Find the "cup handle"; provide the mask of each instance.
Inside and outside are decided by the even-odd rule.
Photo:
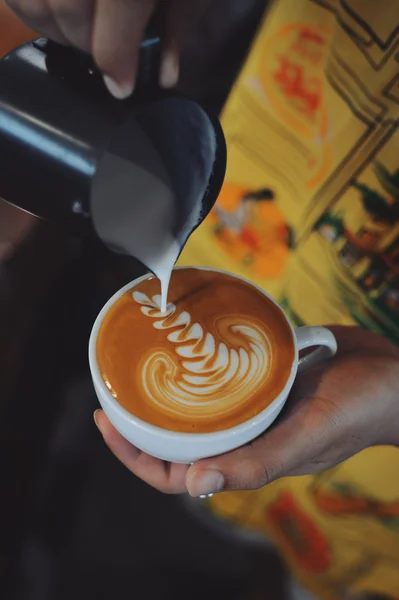
[[[323,327],[302,327],[295,330],[297,340],[298,352],[299,351],[315,346],[319,346],[316,350],[299,359],[298,372],[303,372],[332,357],[337,353],[337,342],[335,337],[331,331]]]

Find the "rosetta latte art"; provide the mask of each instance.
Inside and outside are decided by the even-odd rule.
[[[164,411],[174,415],[205,417],[219,416],[228,413],[251,398],[267,381],[272,359],[271,345],[267,332],[262,329],[261,325],[247,317],[222,317],[213,324],[214,332],[207,331],[198,323],[194,323],[188,311],[179,312],[174,304],[169,305],[166,312],[160,312],[161,296],[156,295],[151,299],[143,293],[135,291],[132,298],[140,305],[143,314],[154,320],[153,327],[158,330],[165,331],[165,346],[161,349],[157,348],[153,353],[147,353],[140,365],[142,381],[148,399]]]

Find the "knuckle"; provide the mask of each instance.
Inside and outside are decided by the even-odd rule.
[[[102,39],[95,35],[92,44],[92,54],[97,65],[103,72],[111,74],[115,71],[125,70],[127,60],[128,62],[129,56],[128,47],[119,39],[113,35],[108,40],[105,44]]]
[[[93,48],[93,56],[100,70],[106,73],[111,73],[117,63],[117,53],[111,50],[110,47],[102,47],[101,45],[97,46],[95,45]]]
[[[186,489],[180,485],[174,484],[170,482],[168,482],[163,484],[155,486],[157,487],[155,488],[160,492],[166,495],[172,496],[174,495],[178,495],[183,493],[187,490]]]
[[[104,73],[112,76],[118,79],[117,74],[119,74],[119,78],[130,75],[133,69],[133,60],[130,52],[126,51],[123,47],[117,45],[113,46],[110,44],[106,47],[99,47],[95,46],[92,51],[92,54],[99,69]]]
[[[71,20],[75,21],[84,11],[84,5],[87,3],[83,0],[79,2],[75,0],[52,0],[48,3],[54,13],[61,19],[70,21]]]
[[[10,0],[9,5],[13,8],[18,10],[22,14],[33,21],[40,20],[44,17],[48,15],[48,11],[45,2],[42,0]]]
[[[242,463],[240,470],[240,475],[238,479],[242,479],[237,481],[238,487],[249,490],[261,488],[273,480],[276,476],[277,469],[265,464],[259,460],[257,461],[249,460]]]

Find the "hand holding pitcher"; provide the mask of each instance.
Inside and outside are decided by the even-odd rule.
[[[116,97],[122,99],[132,94],[138,69],[138,50],[148,24],[154,14],[163,5],[156,0],[132,0],[128,1],[110,0],[7,0],[8,4],[29,27],[62,44],[74,46],[81,50],[92,54],[98,66],[104,74],[105,81],[111,93]],[[191,31],[199,20],[209,0],[173,0],[160,18],[164,47],[160,78],[161,84],[165,87],[172,87],[177,83],[179,75],[179,54]]]

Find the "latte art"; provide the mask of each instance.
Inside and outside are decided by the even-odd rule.
[[[266,381],[271,365],[271,348],[267,334],[260,325],[254,322],[248,317],[222,317],[216,321],[215,326],[224,342],[218,342],[213,334],[194,321],[188,311],[179,312],[173,303],[168,306],[166,313],[160,312],[161,296],[157,295],[151,299],[141,292],[133,292],[133,298],[141,307],[141,312],[147,317],[151,318],[155,329],[165,331],[165,337],[170,344],[164,348],[147,354],[140,369],[144,389],[147,395],[155,405],[173,414],[190,415],[220,416],[243,403],[257,391]]]
[[[199,269],[190,268],[174,270],[171,280],[166,311],[162,312],[160,281],[153,276],[141,281],[113,304],[102,322],[97,340],[97,362],[106,387],[123,408],[143,421],[167,430],[191,433],[204,433],[225,430],[250,420],[265,408],[280,394],[289,378],[295,351],[292,331],[278,307],[259,290],[246,282],[227,274]]]

